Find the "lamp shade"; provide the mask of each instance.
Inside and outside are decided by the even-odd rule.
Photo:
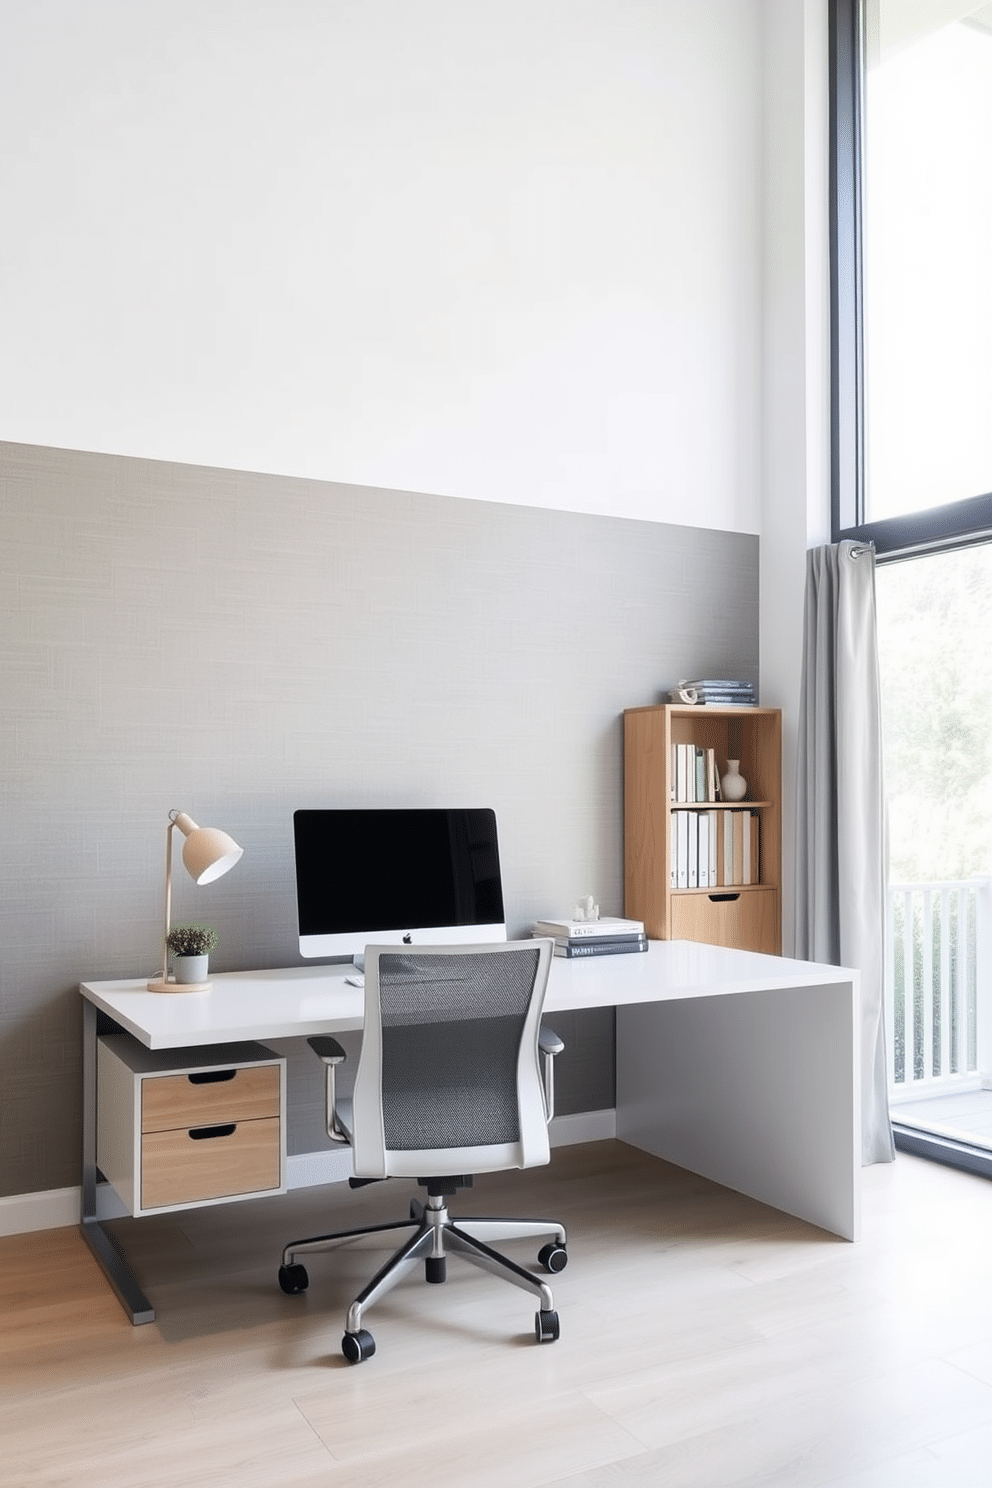
[[[186,813],[178,812],[173,819],[174,825],[183,832],[185,839],[182,852],[183,862],[187,871],[198,885],[208,884],[222,876],[243,856],[243,849],[223,830],[210,827],[199,827]]]

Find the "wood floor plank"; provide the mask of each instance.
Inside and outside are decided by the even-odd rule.
[[[453,1259],[443,1288],[409,1278],[366,1316],[379,1345],[373,1359],[354,1369],[338,1352],[346,1307],[382,1257],[360,1250],[312,1260],[309,1292],[286,1298],[275,1281],[282,1246],[297,1235],[404,1213],[412,1185],[300,1191],[282,1197],[119,1223],[136,1274],[158,1310],[155,1324],[132,1329],[75,1229],[0,1238],[0,1411],[4,1488],[76,1488],[109,1481],[126,1488],[352,1488],[431,1481],[443,1488],[642,1488],[930,1488],[984,1488],[992,1438],[992,1183],[907,1156],[864,1172],[864,1240],[853,1246],[616,1142],[556,1150],[549,1168],[487,1178],[452,1204],[455,1212],[545,1213],[565,1222],[570,1265],[551,1281],[561,1318],[561,1339],[544,1347],[533,1343],[533,1298]],[[529,1246],[507,1246],[524,1265],[535,1263]]]

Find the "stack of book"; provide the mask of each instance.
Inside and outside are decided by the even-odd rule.
[[[724,706],[754,706],[757,702],[754,684],[743,680],[731,679],[699,679],[679,682],[679,691],[695,691],[697,703]]]
[[[673,811],[671,815],[670,884],[672,888],[707,888],[757,884],[760,880],[760,817],[748,810],[723,808],[706,811]]]
[[[555,955],[570,958],[645,952],[649,949],[642,921],[615,917],[604,917],[595,920],[547,919],[534,922],[532,932],[535,937],[551,937],[555,943]]]

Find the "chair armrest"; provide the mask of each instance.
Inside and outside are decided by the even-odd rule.
[[[553,1057],[561,1053],[565,1046],[562,1039],[550,1029],[542,1024],[539,1034],[539,1046],[541,1054]]]
[[[307,1042],[318,1057],[326,1064],[337,1064],[343,1062],[346,1057],[345,1051],[337,1040],[328,1035],[320,1035],[307,1038]]]
[[[320,1035],[307,1038],[308,1043],[325,1067],[325,1110],[327,1136],[337,1144],[346,1144],[349,1140],[348,1134],[339,1122],[336,1107],[336,1067],[346,1059],[345,1051],[338,1041],[329,1035]]]
[[[549,1124],[554,1114],[554,1058],[564,1050],[564,1042],[557,1034],[542,1024],[540,1028],[538,1045],[542,1066],[542,1078],[546,1119]]]

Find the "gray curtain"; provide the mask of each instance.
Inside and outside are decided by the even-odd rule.
[[[828,964],[849,966],[861,972],[862,1163],[893,1161],[895,1153],[888,1108],[883,1004],[886,843],[881,748],[881,714],[876,629],[874,552],[866,546],[845,542],[807,552],[803,674],[798,737],[797,816],[796,956]]]

